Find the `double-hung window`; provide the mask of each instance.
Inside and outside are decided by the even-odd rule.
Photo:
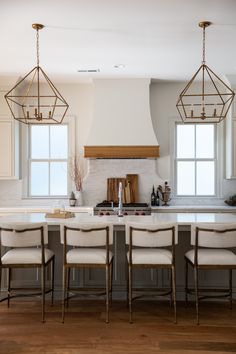
[[[176,124],[175,168],[176,196],[216,196],[216,129],[215,124],[203,123],[205,124]]]
[[[61,125],[33,125],[29,126],[29,137],[28,152],[29,156],[28,163],[28,197],[65,197],[68,193],[68,176],[67,172],[68,166],[68,124],[63,124]]]

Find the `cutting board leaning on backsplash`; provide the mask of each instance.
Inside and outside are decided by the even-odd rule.
[[[118,202],[118,196],[119,184],[121,181],[123,187],[122,194],[122,202],[125,203],[137,203],[138,201],[138,175],[136,174],[128,174],[127,173],[126,178],[108,178],[107,181],[107,200],[109,201]]]

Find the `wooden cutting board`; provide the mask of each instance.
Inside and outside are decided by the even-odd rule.
[[[129,174],[124,178],[108,178],[107,181],[107,200],[109,201],[118,202],[118,197],[119,183],[122,182],[123,191],[122,198],[122,202],[125,203],[131,203],[138,202],[138,175],[134,174]]]
[[[136,174],[127,174],[126,177],[126,183],[129,184],[130,194],[130,202],[133,203],[137,203],[139,201],[138,188],[138,175]]]
[[[119,187],[119,183],[122,182],[123,191],[122,196],[122,202],[125,203],[126,203],[125,193],[126,179],[127,178],[108,178],[107,181],[107,200],[109,201],[118,202],[118,195]]]

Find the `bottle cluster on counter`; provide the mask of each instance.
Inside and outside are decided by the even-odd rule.
[[[151,195],[151,206],[159,206],[159,200],[158,189],[155,194],[155,189],[153,184],[153,187]]]
[[[163,206],[168,206],[168,202],[172,199],[170,198],[171,194],[171,187],[169,186],[167,180],[164,184],[164,186],[158,185],[158,186],[155,194],[155,188],[153,184],[153,186],[151,196],[151,206],[159,206],[162,201],[162,203]]]

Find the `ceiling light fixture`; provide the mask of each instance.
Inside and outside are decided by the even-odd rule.
[[[124,64],[117,64],[113,66],[115,67],[114,68],[118,69],[122,69],[126,67],[125,66]]]
[[[43,29],[45,25],[39,24],[32,24],[32,28],[36,30],[36,41],[37,61],[37,65],[16,84],[5,96],[5,98],[13,116],[18,121],[28,124],[60,124],[62,121],[69,107],[67,103],[43,70],[39,65],[39,30]]]
[[[201,123],[205,122],[218,123],[222,121],[226,116],[231,105],[235,94],[228,85],[223,82],[206,64],[205,59],[205,31],[206,27],[210,26],[211,22],[207,21],[199,22],[199,26],[203,29],[203,43],[202,64],[189,82],[179,96],[176,106],[183,122],[190,123]],[[194,85],[200,78],[200,90],[198,85]]]

